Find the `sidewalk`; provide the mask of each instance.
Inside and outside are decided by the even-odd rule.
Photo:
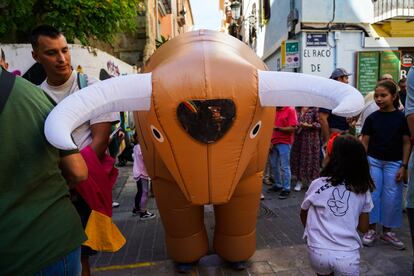
[[[277,194],[271,194],[264,192],[265,198],[261,203],[257,226],[257,251],[249,261],[249,267],[246,271],[238,272],[231,269],[213,252],[201,259],[190,275],[315,275],[309,265],[306,253],[306,248],[302,239],[303,229],[299,217],[299,207],[304,195],[303,192],[292,192],[290,198],[283,200],[277,199]],[[136,186],[131,176],[133,166],[129,162],[126,167],[119,168],[120,174],[114,192],[114,200],[120,203],[120,207],[114,209],[113,217],[114,221],[127,239],[126,245],[117,253],[100,253],[90,259],[93,270],[93,275],[176,275],[173,262],[168,258],[164,243],[164,233],[161,221],[153,197],[149,202],[149,210],[157,214],[157,218],[149,221],[141,221],[131,215],[132,207],[136,190]],[[374,247],[361,249],[361,275],[412,275],[412,251],[407,220],[404,215],[404,225],[397,233],[407,247],[406,251],[398,251],[378,241]],[[205,206],[205,222],[210,242],[214,224],[214,215],[212,206]],[[269,187],[265,186],[264,191]]]

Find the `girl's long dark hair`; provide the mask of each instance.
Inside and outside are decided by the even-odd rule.
[[[392,80],[385,80],[378,82],[375,88],[380,87],[382,87],[389,91],[392,96],[395,96],[393,103],[394,108],[398,110],[400,105],[400,99],[398,91],[397,84]]]
[[[349,190],[358,194],[367,192],[368,190],[373,191],[375,186],[370,175],[369,166],[365,149],[362,143],[356,138],[350,135],[339,135],[334,141],[330,158],[327,164],[322,170],[321,175],[322,176],[328,177],[328,181],[334,186],[345,184],[347,190]]]

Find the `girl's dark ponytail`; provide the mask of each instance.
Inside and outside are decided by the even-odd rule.
[[[375,187],[370,174],[368,161],[366,152],[364,147],[360,141],[355,137],[347,134],[338,136],[333,143],[331,155],[327,165],[322,169],[321,176],[327,176],[329,182],[334,186],[344,184],[348,190],[352,191],[358,194],[361,193],[365,193],[369,190],[372,191]]]

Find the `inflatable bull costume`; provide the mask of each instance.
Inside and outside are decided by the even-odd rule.
[[[204,221],[203,205],[213,204],[215,214],[214,251],[225,260],[232,262],[244,262],[254,254],[256,246],[256,222],[262,185],[261,178],[268,152],[275,114],[275,106],[314,106],[332,109],[334,114],[347,117],[358,115],[364,103],[360,93],[351,86],[332,80],[303,74],[282,72],[270,72],[253,51],[240,41],[228,35],[213,31],[200,30],[184,34],[168,42],[155,52],[147,65],[144,73],[113,78],[88,87],[62,101],[52,112],[46,121],[45,133],[51,144],[62,149],[76,149],[71,137],[72,130],[85,121],[102,113],[118,111],[135,111],[136,128],[149,174],[153,181],[153,187],[160,214],[165,230],[165,236],[168,253],[173,260],[180,263],[190,263],[198,260],[208,252],[208,241]]]

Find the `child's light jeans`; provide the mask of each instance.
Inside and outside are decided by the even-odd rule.
[[[370,167],[370,173],[375,185],[375,190],[371,193],[374,206],[369,215],[369,224],[379,223],[384,226],[390,228],[399,228],[402,223],[402,189],[403,187],[402,182],[396,182],[396,176],[401,166],[402,161],[384,161],[368,156]]]

